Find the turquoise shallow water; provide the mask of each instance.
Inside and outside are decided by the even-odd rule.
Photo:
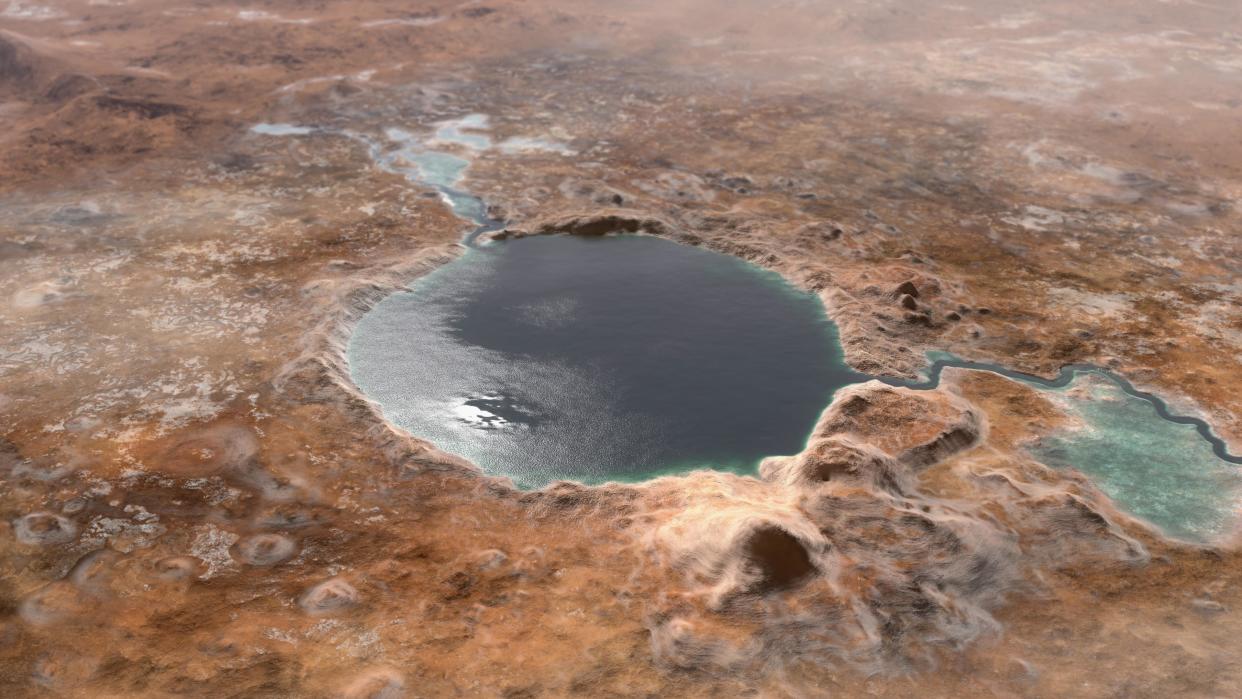
[[[353,378],[394,423],[525,487],[538,487],[561,477],[591,483],[609,480],[639,480],[703,467],[751,473],[762,456],[798,452],[816,417],[839,387],[868,378],[846,368],[835,330],[816,299],[792,289],[780,277],[732,258],[649,238],[612,236],[601,239],[555,237],[506,242],[476,249],[415,283],[411,292],[391,296],[360,321],[349,348]],[[937,385],[942,365],[993,371],[1041,388],[1079,422],[1080,428],[1047,437],[1031,451],[1049,465],[1083,471],[1121,507],[1179,539],[1208,542],[1233,528],[1242,491],[1238,459],[1202,421],[1173,414],[1157,397],[1142,393],[1115,376],[1068,367],[1057,380],[1042,380],[991,365],[932,352],[933,371],[926,381],[885,381],[924,389]],[[351,131],[337,134],[366,143],[376,166],[438,191],[455,213],[487,230],[496,228],[481,200],[459,188],[473,152],[491,146],[483,114],[439,123],[430,141],[397,127],[384,130],[384,141]],[[288,124],[259,124],[251,130],[261,136],[298,137],[330,131]],[[436,143],[465,149],[452,153],[435,148]]]
[[[598,238],[551,236],[507,241],[474,250],[417,282],[410,292],[390,296],[362,319],[348,347],[352,376],[365,393],[379,400],[387,417],[407,430],[529,488],[561,479],[595,483],[611,480],[638,480],[703,466],[748,473],[766,455],[798,452],[834,390],[861,378],[844,364],[839,341],[817,298],[788,286],[780,277],[732,257],[655,238],[629,235]]]
[[[1076,424],[1073,428],[1046,437],[1030,449],[1035,457],[1052,466],[1075,469],[1089,476],[1119,507],[1161,529],[1167,535],[1190,542],[1209,543],[1234,529],[1242,496],[1242,457],[1230,452],[1227,446],[1202,419],[1174,412],[1160,397],[1139,389],[1120,376],[1091,365],[1067,365],[1053,378],[1034,377],[992,363],[964,360],[944,352],[928,352],[928,374],[916,381],[882,378],[887,383],[921,389],[938,387],[942,369],[952,367],[994,372],[1035,387],[1058,404]]]
[[[1053,466],[1074,468],[1086,474],[1123,509],[1159,527],[1170,536],[1194,542],[1205,542],[1228,530],[1236,518],[1239,496],[1242,491],[1242,470],[1219,458],[1191,425],[1177,424],[1160,418],[1151,402],[1126,394],[1117,384],[1101,376],[1079,376],[1070,387],[1046,390],[1067,412],[1081,420],[1084,427],[1048,437],[1031,450],[1041,460]]]

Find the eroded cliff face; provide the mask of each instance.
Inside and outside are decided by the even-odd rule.
[[[1237,537],[1204,548],[1172,542],[1120,511],[1083,476],[1038,464],[1022,447],[1071,419],[1029,387],[986,373],[950,370],[934,392],[861,384],[837,395],[801,454],[769,458],[752,478],[705,471],[634,485],[559,485],[527,493],[388,425],[350,383],[341,349],[354,320],[380,298],[459,253],[465,223],[433,192],[376,157],[416,142],[471,161],[462,183],[508,224],[501,236],[634,230],[740,255],[822,295],[856,370],[910,377],[933,349],[1044,374],[1072,361],[1105,364],[1214,426],[1239,452],[1242,338],[1236,124],[1238,9],[1160,2],[887,4],[838,2],[781,7],[700,3],[530,3],[188,6],[162,3],[11,2],[0,14],[0,502],[6,529],[0,537],[0,679],[5,695],[596,696],[819,693],[1215,696],[1240,694]],[[487,144],[437,130],[437,121],[485,113]],[[258,122],[293,125],[276,136],[250,131]]]

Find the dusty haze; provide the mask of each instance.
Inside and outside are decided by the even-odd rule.
[[[1024,447],[1072,419],[1036,390],[990,373],[950,369],[940,389],[919,392],[868,382],[840,392],[800,455],[774,455],[750,478],[707,471],[635,485],[558,485],[527,493],[390,426],[350,382],[341,349],[356,319],[379,299],[460,254],[465,223],[431,190],[378,165],[369,148],[394,127],[426,140],[441,120],[486,113],[494,147],[477,151],[462,187],[482,198],[510,236],[626,229],[730,253],[771,269],[823,298],[854,369],[876,375],[914,377],[934,349],[1048,376],[1070,362],[1102,364],[1210,425],[1242,453],[1242,211],[1242,6],[1223,0],[1076,2],[267,2],[0,0],[0,692],[6,696],[839,696],[1234,696],[1242,694],[1242,562],[1233,533],[1206,547],[1179,543],[1123,513],[1083,475],[1036,462]],[[305,126],[301,136],[252,133],[258,122]]]

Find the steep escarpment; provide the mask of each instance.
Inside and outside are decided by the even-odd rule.
[[[765,460],[758,480],[703,473],[650,484],[642,501],[668,499],[666,507],[644,514],[653,521],[652,554],[681,575],[668,584],[680,593],[652,618],[651,633],[658,660],[674,667],[733,672],[754,671],[766,664],[832,657],[868,673],[902,672],[935,663],[938,651],[1001,632],[994,612],[1037,586],[1032,561],[1066,555],[1060,562],[1068,567],[1088,562],[1131,565],[1147,560],[1147,549],[1123,531],[1098,493],[1082,493],[1056,477],[1037,498],[1016,490],[975,491],[972,497],[950,498],[924,491],[918,472],[970,462],[970,452],[987,434],[982,410],[952,389],[921,392],[871,382],[843,390],[824,414],[802,454]],[[743,640],[734,635],[735,623],[751,630]]]

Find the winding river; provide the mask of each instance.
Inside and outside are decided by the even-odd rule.
[[[991,372],[1038,388],[1072,417],[1076,427],[1033,443],[1030,452],[1049,465],[1083,471],[1121,506],[1179,539],[1208,542],[1233,527],[1242,490],[1241,460],[1202,418],[1174,413],[1164,401],[1103,367],[1075,363],[1046,378],[944,354],[933,355],[925,379],[909,380],[859,374],[846,366],[836,331],[817,298],[791,287],[777,275],[724,255],[646,236],[612,235],[595,238],[552,236],[489,242],[484,235],[504,225],[488,217],[485,203],[459,186],[473,154],[491,147],[485,116],[469,115],[440,124],[432,139],[389,128],[382,138],[346,131],[327,132],[365,143],[375,165],[436,191],[458,216],[476,225],[464,238],[465,254],[380,303],[360,321],[348,347],[352,376],[394,423],[529,489],[563,478],[597,484],[609,480],[637,480],[704,467],[751,473],[762,456],[799,451],[821,410],[841,387],[870,379],[918,390],[936,389],[946,367]],[[253,130],[266,136],[304,136],[325,130],[267,123]]]

